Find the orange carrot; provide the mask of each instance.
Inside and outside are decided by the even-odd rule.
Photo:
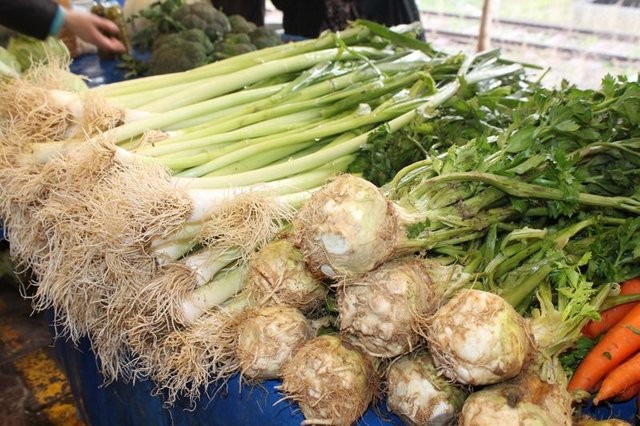
[[[628,387],[620,393],[611,398],[611,402],[624,402],[628,401],[637,396],[640,392],[640,382],[635,383],[635,384]]]
[[[629,302],[613,307],[601,312],[601,319],[597,321],[590,321],[583,327],[582,332],[583,335],[590,338],[594,338],[605,332],[622,319],[634,306],[640,302]],[[640,277],[627,280],[620,285],[620,295],[640,294]]]
[[[612,370],[604,379],[600,388],[593,401],[597,405],[600,401],[609,399],[627,390],[640,382],[640,352]]]
[[[640,350],[640,304],[638,304],[620,321],[608,331],[583,359],[568,383],[568,390],[571,392],[579,390],[589,392],[593,391],[597,384],[612,370],[623,362],[629,357]]]

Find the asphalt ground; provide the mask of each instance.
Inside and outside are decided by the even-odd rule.
[[[79,420],[70,387],[54,354],[53,341],[47,322],[43,314],[33,314],[29,300],[21,295],[19,288],[11,274],[4,274],[0,280],[0,425],[7,426],[83,426],[83,422]],[[6,247],[2,246],[0,250],[6,256]]]

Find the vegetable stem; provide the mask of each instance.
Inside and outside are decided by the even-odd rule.
[[[491,173],[473,172],[454,172],[435,177],[428,179],[428,182],[469,181],[480,181],[496,187],[505,192],[511,195],[523,198],[539,198],[559,201],[566,199],[566,195],[559,189],[533,184],[527,183]],[[601,207],[608,207],[623,210],[635,214],[640,214],[640,201],[630,197],[623,197],[619,196],[609,197],[586,193],[579,193],[576,200],[582,204]]]

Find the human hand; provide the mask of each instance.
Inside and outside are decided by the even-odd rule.
[[[118,39],[119,29],[115,23],[105,18],[86,12],[71,10],[65,10],[64,26],[73,34],[85,41],[95,45],[102,50],[114,53],[124,53],[126,49],[122,42]]]

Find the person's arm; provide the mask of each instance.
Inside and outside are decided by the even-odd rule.
[[[59,6],[55,3],[49,0],[0,0],[0,25],[4,26],[20,33],[44,40],[48,36]]]
[[[0,24],[17,32],[43,40],[49,35],[57,36],[63,27],[76,36],[94,45],[103,50],[120,53],[125,51],[125,47],[116,37],[119,32],[117,25],[109,20],[89,13],[63,8],[51,0],[0,0]]]
[[[87,12],[64,9],[64,15],[62,27],[66,28],[70,32],[85,41],[95,45],[101,50],[118,53],[125,52],[125,46],[117,37],[119,30],[118,26],[112,21]]]

